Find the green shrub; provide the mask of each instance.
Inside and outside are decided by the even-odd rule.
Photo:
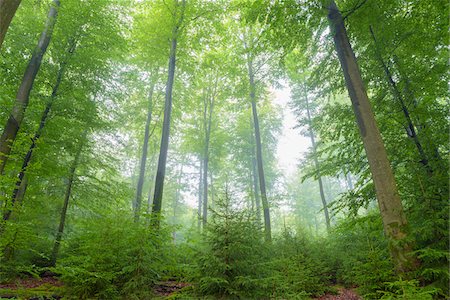
[[[156,231],[144,223],[134,223],[131,216],[114,215],[116,216],[100,217],[93,222],[87,222],[68,243],[65,257],[59,261],[56,271],[67,286],[69,295],[81,299],[85,299],[93,297],[103,299],[112,299],[123,297],[130,299],[145,299],[151,296],[150,292],[152,286],[161,276],[165,267],[172,263],[168,257],[169,237],[164,229]]]

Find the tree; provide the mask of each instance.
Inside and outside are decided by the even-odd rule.
[[[40,37],[36,47],[25,71],[22,81],[18,90],[15,103],[4,129],[1,137],[0,138],[0,174],[3,174],[4,169],[8,159],[8,155],[10,154],[12,145],[15,140],[24,116],[25,111],[28,105],[30,93],[35,79],[40,68],[41,62],[49,44],[56,21],[58,10],[60,4],[60,0],[53,0],[53,2],[47,17],[45,28]]]
[[[404,273],[414,268],[416,263],[412,251],[411,242],[407,232],[407,222],[394,177],[380,133],[378,129],[359,69],[356,58],[349,41],[342,16],[334,1],[328,2],[328,17],[336,49],[344,75],[349,95],[352,101],[352,105],[371,170],[384,227],[386,235],[390,241],[390,249],[396,268],[399,273]]]
[[[19,6],[21,2],[21,0],[0,0],[0,49],[2,45],[6,34],[10,24],[15,14],[15,13]]]
[[[152,119],[153,105],[153,94],[155,86],[155,80],[156,75],[152,74],[152,78],[150,83],[148,99],[149,99],[148,108],[143,141],[142,151],[140,163],[139,175],[136,192],[135,205],[135,220],[138,221],[141,209],[142,201],[142,190],[144,182],[145,175],[145,171],[147,160],[149,139],[150,137],[150,124]]]
[[[186,6],[186,1],[182,0],[181,3],[177,0],[176,0],[174,9],[175,9],[173,16],[175,23],[172,32],[170,53],[169,58],[168,77],[166,87],[164,116],[163,129],[161,139],[160,153],[159,157],[156,177],[155,182],[155,192],[153,200],[153,204],[152,213],[157,214],[161,213],[163,189],[166,165],[170,130],[170,123],[172,107],[172,92],[174,81],[176,63],[177,41],[183,22]],[[158,220],[155,224],[159,224]]]

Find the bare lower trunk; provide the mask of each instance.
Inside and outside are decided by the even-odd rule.
[[[83,133],[82,139],[79,144],[79,147],[76,154],[71,166],[67,185],[64,199],[63,206],[61,210],[60,219],[58,230],[56,236],[55,241],[52,252],[50,262],[51,266],[55,266],[59,251],[60,245],[64,231],[66,216],[74,181],[76,174],[76,170],[78,166],[80,157],[85,140],[87,131]]]
[[[1,47],[8,29],[11,22],[21,2],[21,0],[0,0],[0,49]]]
[[[203,161],[204,160],[200,159],[199,177],[198,188],[198,203],[197,214],[198,218],[197,223],[198,229],[200,232],[202,221],[202,202],[203,196],[202,198],[203,192],[202,186],[203,182]]]
[[[53,0],[53,3],[48,14],[45,28],[41,35],[39,40],[26,69],[20,86],[18,90],[15,103],[0,138],[0,174],[3,174],[4,169],[8,159],[8,155],[10,154],[12,145],[15,140],[25,112],[29,102],[29,96],[35,79],[40,68],[41,62],[49,44],[53,29],[56,22],[57,12],[60,4],[59,0]]]
[[[150,86],[149,97],[149,101],[146,121],[145,128],[143,143],[141,158],[140,165],[139,175],[136,192],[135,205],[134,218],[136,222],[139,221],[140,211],[141,213],[142,199],[142,192],[144,181],[145,175],[145,171],[147,160],[149,139],[150,137],[150,124],[152,119],[153,103],[152,101],[155,82],[151,82]]]
[[[208,182],[209,152],[210,136],[211,134],[212,116],[214,105],[215,91],[217,84],[216,80],[216,85],[212,91],[211,95],[207,95],[204,99],[204,112],[203,116],[205,144],[204,147],[204,161],[203,168],[204,166],[203,177],[203,210],[202,221],[204,227],[207,223],[208,205]]]
[[[258,225],[261,225],[261,202],[259,192],[259,185],[257,169],[257,165],[255,155],[255,149],[253,141],[252,144],[252,158],[251,156],[252,161],[252,165],[253,185],[253,190],[255,199],[256,213],[256,219],[258,223]],[[253,136],[252,134],[252,138],[253,140]]]
[[[172,33],[171,45],[169,58],[168,77],[166,87],[165,102],[164,117],[161,141],[160,152],[155,183],[155,190],[153,202],[152,212],[155,216],[155,226],[159,228],[159,214],[161,213],[162,205],[162,200],[167,158],[169,140],[172,104],[172,93],[174,81],[176,62],[176,58],[177,40],[180,28],[183,21],[186,3],[185,0],[182,0],[181,7],[181,15],[174,27]],[[177,13],[179,4],[177,0],[177,10],[174,12]]]
[[[320,196],[321,198],[323,209],[325,217],[327,231],[331,230],[330,229],[330,220],[328,208],[323,185],[322,178],[320,172],[320,165],[317,156],[316,146],[314,133],[312,129],[311,113],[310,112],[308,100],[306,93],[305,94],[305,98],[307,114],[308,124],[313,153],[315,167],[316,169],[316,175],[318,179]]]
[[[398,273],[403,273],[414,268],[416,263],[416,259],[412,253],[412,247],[407,231],[407,222],[394,177],[381,136],[375,120],[371,105],[364,86],[357,61],[348,39],[342,16],[334,1],[330,1],[328,8],[328,17],[333,35],[335,47],[338,55],[351,101],[370,167],[383,223],[385,233],[389,241],[389,247],[394,264]]]

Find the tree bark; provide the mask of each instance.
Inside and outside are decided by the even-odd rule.
[[[21,2],[21,0],[0,0],[0,49],[1,47],[8,29],[11,22]]]
[[[253,184],[254,193],[256,210],[256,220],[257,220],[259,227],[261,224],[261,202],[259,192],[259,186],[257,169],[257,165],[255,155],[255,146],[253,142],[254,138],[253,133],[251,137],[252,139],[252,144],[251,142],[252,152],[251,158],[252,162],[252,166]],[[252,123],[251,122],[253,128],[253,121]]]
[[[368,160],[374,184],[385,233],[388,239],[390,251],[397,273],[404,273],[414,268],[416,264],[416,260],[412,252],[412,246],[407,231],[407,221],[403,210],[403,206],[397,188],[395,180],[379,130],[377,126],[370,102],[365,88],[362,79],[356,58],[349,41],[342,16],[334,1],[330,0],[328,7],[328,16],[336,50],[343,71],[348,92],[351,99],[353,108]]]
[[[256,154],[258,170],[259,183],[262,203],[263,208],[265,231],[265,240],[270,243],[271,240],[271,231],[270,214],[266,191],[265,177],[264,174],[262,154],[262,149],[260,133],[259,122],[257,111],[256,103],[255,86],[253,69],[252,60],[249,54],[247,58],[248,67],[248,71],[250,87],[250,96],[252,109],[254,130],[255,132],[256,150]]]
[[[77,168],[78,167],[81,154],[86,138],[87,131],[85,130],[84,132],[74,159],[71,166],[67,185],[63,205],[60,216],[60,221],[53,248],[50,262],[51,266],[55,266],[57,259],[59,251],[60,245],[64,231],[65,223],[69,201],[70,199]]]
[[[312,127],[311,113],[309,108],[309,104],[307,95],[305,90],[305,100],[307,116],[308,124],[308,128],[310,136],[312,146],[314,162],[316,170],[316,174],[318,179],[319,186],[319,190],[322,203],[325,217],[327,231],[331,230],[330,229],[330,220],[328,208],[323,185],[322,178],[320,172],[320,165],[317,156],[316,146],[314,133]]]
[[[172,94],[176,63],[176,58],[177,40],[180,28],[183,22],[186,3],[186,0],[182,0],[181,5],[181,14],[178,21],[173,28],[172,33],[171,45],[169,57],[168,77],[166,86],[165,103],[163,127],[161,141],[160,152],[156,177],[155,182],[155,192],[153,202],[152,212],[155,216],[155,226],[159,228],[159,215],[161,212],[163,191],[166,167],[170,128],[172,105]],[[175,18],[179,5],[179,1],[177,0],[176,5]]]
[[[20,86],[18,90],[15,103],[10,115],[4,128],[3,133],[0,138],[0,173],[2,175],[11,150],[12,145],[15,140],[29,102],[29,96],[35,79],[40,68],[43,56],[45,53],[49,44],[56,21],[57,14],[60,4],[60,0],[53,0],[53,4],[49,11],[44,31],[42,33],[26,69]]]
[[[9,220],[13,208],[16,203],[21,203],[24,197],[27,186],[27,181],[24,180],[25,175],[28,166],[32,158],[37,142],[41,136],[49,115],[54,102],[58,94],[59,89],[68,61],[73,54],[75,50],[77,43],[77,39],[72,39],[70,43],[66,58],[61,62],[58,72],[55,84],[52,89],[52,93],[48,102],[47,103],[40,120],[39,126],[35,134],[31,140],[31,144],[27,153],[25,156],[13,191],[11,199],[11,208],[9,208],[4,212],[3,218],[5,221]]]
[[[202,187],[203,181],[203,161],[200,157],[199,179],[198,186],[198,204],[197,213],[198,217],[197,224],[198,229],[200,232],[202,221],[202,198],[203,191]]]
[[[148,151],[148,147],[150,135],[150,126],[152,118],[153,104],[153,94],[155,83],[153,78],[151,84],[150,82],[149,101],[145,129],[141,157],[139,174],[136,192],[135,204],[134,219],[138,223],[141,210],[142,202],[142,191],[144,182]]]
[[[209,149],[210,139],[212,120],[212,115],[214,106],[215,94],[216,86],[212,89],[211,95],[207,94],[204,99],[204,109],[203,116],[205,144],[204,147],[204,158],[203,169],[204,167],[203,176],[203,210],[202,221],[204,227],[207,223],[208,205],[208,178],[209,156]],[[217,80],[215,84],[217,86]]]
[[[429,164],[429,161],[417,134],[415,127],[411,118],[409,110],[404,101],[402,94],[401,94],[389,68],[384,61],[380,51],[378,45],[372,26],[369,26],[371,34],[374,41],[375,46],[375,50],[377,58],[385,74],[387,82],[391,88],[394,97],[400,105],[407,124],[406,131],[407,135],[412,139],[417,149],[420,158],[420,162],[423,166],[427,172],[430,175],[434,172]]]

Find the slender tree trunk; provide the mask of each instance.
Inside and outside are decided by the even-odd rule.
[[[253,68],[252,61],[249,54],[248,59],[248,71],[250,87],[250,95],[252,110],[256,144],[256,154],[258,170],[260,190],[263,209],[265,230],[265,238],[267,242],[271,242],[271,228],[269,207],[267,198],[265,180],[263,165],[261,140],[260,133],[259,122],[257,112],[255,90],[256,90],[255,86]]]
[[[383,223],[385,233],[389,241],[389,247],[394,264],[398,273],[403,273],[414,268],[416,264],[416,260],[412,252],[412,246],[407,231],[407,222],[394,177],[380,133],[375,120],[371,105],[366,92],[355,55],[351,47],[344,24],[343,18],[334,1],[330,0],[328,8],[328,17],[333,35],[335,46],[344,75],[346,84],[362,139],[370,167]]]
[[[0,0],[0,49],[1,47],[8,29],[11,22],[21,2],[21,0]]]
[[[176,193],[175,194],[173,206],[172,225],[176,225],[177,212],[178,206],[180,200],[181,188],[181,181],[183,174],[183,162],[180,167],[179,175],[177,181]],[[176,241],[176,230],[174,229],[172,233],[173,243],[177,242]]]
[[[214,208],[214,190],[213,177],[213,173],[211,169],[209,172],[210,181],[209,186],[210,186],[211,196],[210,207],[213,208]]]
[[[257,165],[255,155],[255,147],[253,141],[253,134],[252,137],[252,158],[251,156],[252,161],[252,165],[253,185],[254,193],[256,209],[256,218],[259,226],[260,224],[261,226],[261,202],[259,192],[259,185],[257,169]]]
[[[53,4],[49,11],[44,31],[42,33],[26,69],[20,86],[18,90],[15,103],[4,129],[0,139],[0,174],[3,174],[4,169],[8,159],[8,155],[10,154],[12,145],[16,138],[19,128],[24,117],[24,114],[29,102],[29,96],[35,79],[40,68],[41,62],[44,55],[49,44],[53,29],[56,22],[57,12],[60,4],[60,0],[53,0]]]
[[[51,266],[55,266],[64,230],[67,211],[76,174],[76,170],[78,166],[83,146],[85,142],[87,132],[86,129],[82,136],[82,140],[80,141],[79,146],[74,159],[71,166],[67,185],[63,205],[60,216],[60,221],[53,248],[50,262]]]
[[[211,129],[212,119],[212,115],[214,106],[215,88],[210,96],[206,95],[204,102],[204,134],[205,138],[204,153],[204,158],[203,169],[204,167],[203,176],[203,210],[202,221],[204,227],[207,223],[208,205],[208,178],[209,156],[209,148]]]
[[[420,158],[420,162],[424,167],[429,174],[432,174],[433,170],[429,164],[429,161],[420,141],[416,132],[416,130],[410,115],[409,109],[406,105],[402,95],[399,90],[397,84],[393,78],[392,74],[389,68],[386,63],[385,63],[379,50],[378,45],[372,26],[369,26],[370,30],[375,46],[375,50],[377,58],[380,64],[384,71],[387,81],[391,88],[394,97],[400,105],[403,113],[406,120],[407,125],[406,130],[407,135],[412,139],[417,149]]]
[[[21,203],[24,197],[27,186],[27,181],[24,181],[25,174],[28,166],[32,158],[33,153],[36,146],[37,142],[42,134],[44,128],[49,115],[53,104],[58,94],[59,89],[68,61],[73,54],[76,47],[77,41],[76,39],[72,39],[69,46],[68,53],[66,57],[61,63],[58,72],[55,84],[53,87],[52,93],[48,102],[47,103],[43,113],[37,130],[31,141],[32,142],[27,153],[24,158],[22,165],[21,170],[18,175],[12,195],[11,200],[11,207],[6,210],[2,218],[6,221],[9,220],[13,208],[16,203]]]
[[[178,21],[173,29],[169,59],[168,76],[166,87],[165,103],[163,127],[161,141],[160,152],[156,177],[155,182],[155,191],[153,203],[152,213],[156,215],[160,214],[162,206],[162,200],[167,158],[169,140],[172,104],[172,93],[174,81],[176,62],[176,58],[177,40],[180,28],[183,21],[186,3],[186,0],[182,0],[181,5],[181,14]],[[159,217],[155,216],[155,226],[159,228]],[[175,18],[180,4],[177,0],[177,8],[175,12]]]
[[[320,195],[323,207],[325,218],[327,231],[331,230],[330,229],[330,220],[328,208],[323,185],[322,178],[320,172],[320,165],[317,156],[316,146],[314,133],[312,127],[311,114],[310,112],[308,98],[305,91],[305,99],[307,115],[308,124],[308,128],[310,136],[312,147],[315,167],[316,169],[316,174],[318,179]]]
[[[198,218],[197,222],[198,229],[200,232],[202,221],[202,198],[203,191],[202,187],[203,181],[203,161],[200,157],[199,179],[198,186],[198,207],[197,212]]]
[[[153,104],[153,94],[155,83],[153,79],[150,85],[149,97],[149,101],[144,135],[142,151],[140,163],[140,167],[138,180],[136,192],[135,205],[135,209],[134,216],[135,222],[138,222],[141,210],[142,202],[142,192],[144,181],[145,175],[145,171],[147,160],[149,139],[150,137],[150,126],[152,118]]]

